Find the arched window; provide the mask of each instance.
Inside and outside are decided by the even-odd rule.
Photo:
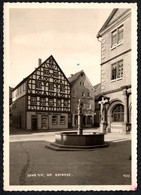
[[[124,106],[120,104],[118,104],[114,107],[113,112],[113,121],[116,122],[123,122],[124,120]]]

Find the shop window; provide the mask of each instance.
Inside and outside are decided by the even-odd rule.
[[[57,125],[57,116],[52,116],[52,125]]]
[[[49,99],[48,101],[50,102],[48,102],[49,106],[53,106],[53,99]]]
[[[113,64],[112,65],[111,76],[111,80],[115,80],[116,79],[124,77],[123,76],[123,60],[121,60]]]
[[[113,116],[113,121],[116,122],[123,122],[124,120],[124,106],[120,104],[119,104],[115,106],[113,110],[113,114],[112,112]]]
[[[111,37],[111,46],[112,48],[117,46],[119,44],[123,42],[123,25],[119,27],[115,30],[113,32],[112,30]]]
[[[41,89],[42,85],[41,86],[41,81],[36,80],[36,88]]]
[[[65,125],[65,116],[60,116],[60,123],[61,125]]]
[[[37,98],[35,97],[31,97],[31,105],[36,105],[37,103]]]
[[[41,106],[44,106],[46,103],[46,99],[44,98],[40,98],[40,102]]]

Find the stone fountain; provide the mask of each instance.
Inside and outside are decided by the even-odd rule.
[[[104,133],[100,133],[98,132],[91,134],[83,134],[83,115],[82,110],[83,104],[81,100],[79,100],[78,109],[78,131],[72,132],[66,132],[56,133],[55,136],[55,141],[54,143],[50,143],[50,146],[46,146],[53,149],[58,148],[58,150],[80,150],[96,148],[101,147],[107,147],[109,144],[106,142],[104,142]]]

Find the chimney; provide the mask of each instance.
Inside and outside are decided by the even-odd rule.
[[[71,77],[75,74],[70,74],[70,78]]]
[[[42,59],[40,57],[38,60],[38,66],[40,66],[42,62]]]

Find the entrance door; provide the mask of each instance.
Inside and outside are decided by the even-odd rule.
[[[41,125],[42,129],[48,129],[48,116],[42,116],[42,118]]]
[[[36,116],[32,116],[32,130],[37,130],[37,117]]]

